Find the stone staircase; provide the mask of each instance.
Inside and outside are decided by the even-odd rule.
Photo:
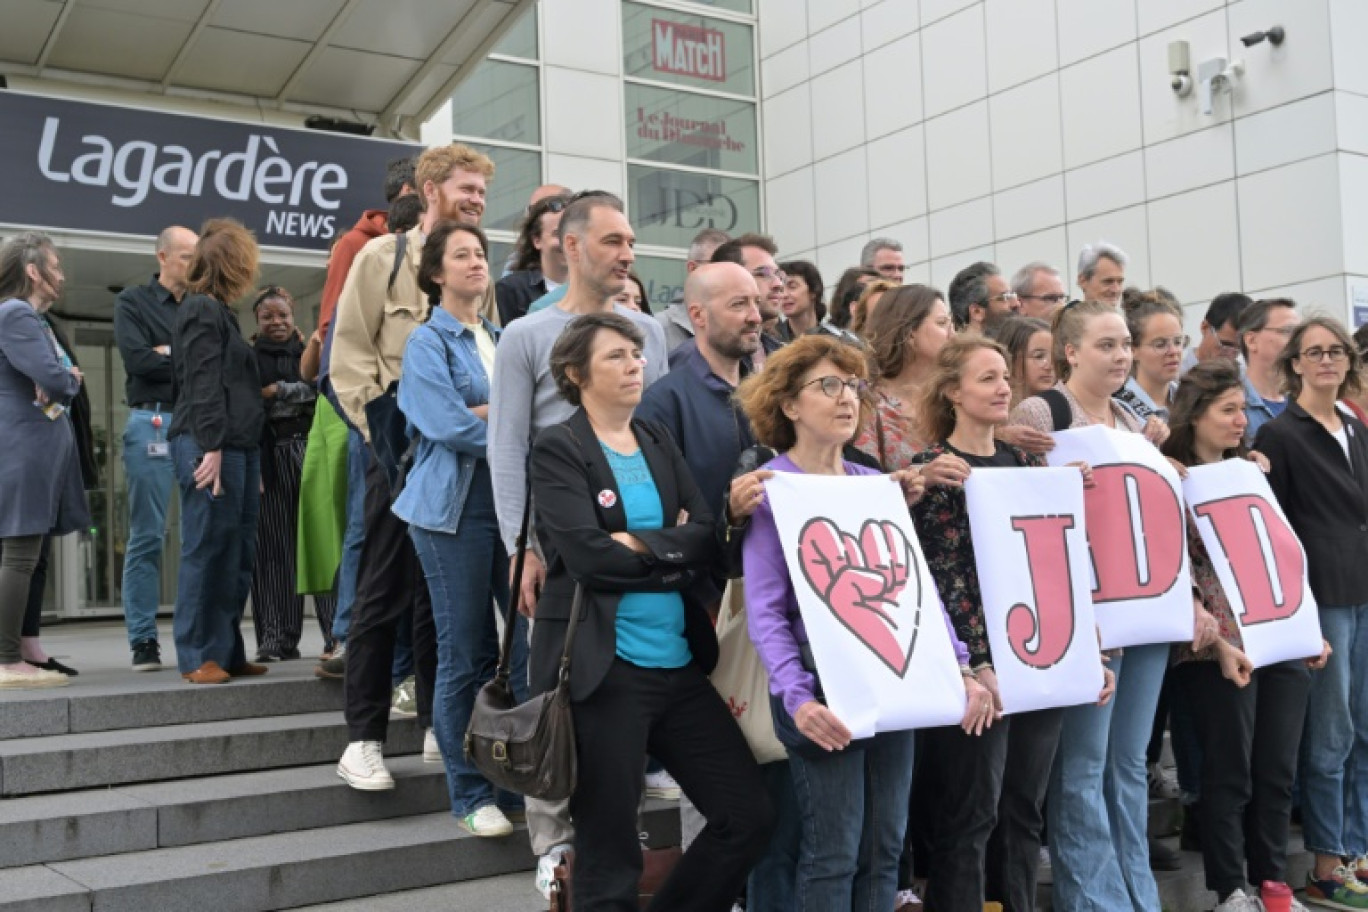
[[[0,694],[0,912],[180,912],[240,912],[292,908],[358,912],[447,909],[528,912],[543,907],[527,873],[536,865],[523,830],[499,840],[476,839],[458,828],[449,814],[443,766],[421,760],[422,733],[413,721],[391,720],[387,757],[398,786],[392,792],[364,793],[349,789],[334,773],[346,740],[340,684],[314,679],[311,661],[276,664],[267,676],[211,687],[186,685],[173,670],[141,675],[128,672],[121,628],[84,625],[44,633],[50,649],[84,672],[69,688]],[[1184,870],[1157,875],[1167,912],[1206,912],[1216,901],[1204,888],[1200,855],[1184,853]],[[645,823],[653,846],[678,844],[678,818],[672,803],[651,802]],[[1174,831],[1177,802],[1156,802],[1150,815],[1156,835]],[[1300,887],[1309,863],[1295,832],[1289,881]],[[1049,886],[1042,884],[1040,909],[1049,910]]]
[[[531,870],[535,864],[524,832],[499,840],[475,839],[457,827],[449,812],[443,766],[421,760],[422,732],[412,720],[392,720],[387,753],[398,787],[391,792],[363,793],[349,788],[335,775],[335,764],[347,742],[340,684],[314,679],[310,661],[276,664],[267,676],[211,687],[186,685],[173,670],[141,676],[128,672],[119,642],[119,666],[96,668],[79,654],[65,658],[84,672],[69,688],[11,693],[0,696],[0,911],[237,912],[290,908],[465,882]],[[677,839],[678,828],[659,805],[650,815],[660,840]],[[522,907],[532,909],[541,904],[522,873]]]

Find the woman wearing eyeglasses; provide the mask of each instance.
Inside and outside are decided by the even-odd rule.
[[[1307,884],[1308,898],[1340,909],[1368,909],[1368,890],[1357,877],[1368,874],[1368,704],[1362,685],[1368,678],[1368,427],[1335,405],[1338,398],[1361,391],[1360,357],[1346,329],[1333,317],[1314,316],[1294,329],[1277,363],[1289,399],[1283,413],[1259,428],[1254,447],[1270,460],[1269,483],[1306,552],[1309,583],[1318,605],[1322,634],[1333,649],[1326,667],[1313,673],[1300,758],[1300,791],[1305,847],[1316,856]]]
[[[1134,357],[1131,376],[1115,397],[1144,423],[1152,419],[1167,422],[1188,337],[1183,333],[1182,314],[1179,308],[1153,291],[1133,293],[1128,291],[1123,297],[1122,310],[1132,337]]]
[[[894,908],[913,766],[913,732],[885,732],[854,742],[845,724],[822,701],[820,684],[771,507],[758,489],[753,495],[758,502],[744,544],[749,632],[769,676],[776,730],[788,753],[802,825],[794,909],[818,911]],[[782,453],[765,466],[772,471],[844,476],[878,474],[842,459],[843,446],[856,434],[864,406],[866,364],[858,350],[829,336],[808,335],[772,355],[763,371],[749,377],[736,393],[759,441]],[[967,698],[965,728],[982,726],[992,709],[989,695],[968,670],[968,654],[946,616],[945,621],[963,671]],[[919,499],[923,489],[920,473],[906,469],[893,475],[902,482],[909,503]]]

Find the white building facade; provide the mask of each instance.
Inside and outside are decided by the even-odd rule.
[[[1130,255],[1129,284],[1168,287],[1187,305],[1193,331],[1210,297],[1234,289],[1257,297],[1285,295],[1357,325],[1368,320],[1368,59],[1354,43],[1368,34],[1368,4],[1358,0],[971,0],[543,0],[423,132],[427,142],[459,138],[482,145],[498,161],[496,240],[510,243],[527,193],[539,182],[610,190],[623,195],[640,237],[641,271],[658,302],[675,292],[688,239],[702,226],[769,232],[786,258],[811,258],[831,282],[872,237],[893,236],[904,244],[909,280],[946,287],[957,270],[974,260],[991,260],[1007,273],[1036,258],[1056,265],[1072,282],[1081,245],[1102,238]],[[1206,114],[1200,69],[1220,72]],[[1247,46],[1240,39],[1276,28],[1284,37]],[[1183,68],[1191,85],[1180,94],[1172,85]]]
[[[1047,260],[1072,279],[1081,245],[1105,237],[1129,254],[1128,284],[1168,287],[1187,305],[1189,329],[1195,330],[1208,299],[1223,291],[1294,297],[1305,311],[1325,311],[1356,325],[1368,319],[1368,57],[1357,44],[1368,37],[1368,3],[1355,0],[1067,0],[758,0],[766,223],[786,255],[813,258],[829,279],[856,262],[864,241],[885,234],[904,243],[909,282],[930,282],[944,290],[957,270],[975,260],[993,261],[1007,274],[1033,259]],[[1192,77],[1204,62],[1225,57],[1228,91],[1214,95],[1211,113],[1202,113],[1201,86],[1176,94],[1169,52],[1174,42],[1187,42]],[[1241,42],[1241,38],[1282,27],[1282,44]],[[1242,76],[1228,65],[1242,60]]]

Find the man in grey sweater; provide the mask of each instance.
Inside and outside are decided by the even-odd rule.
[[[488,437],[488,455],[501,534],[512,557],[526,499],[526,462],[533,438],[542,429],[565,420],[576,410],[559,395],[549,368],[550,351],[562,331],[578,316],[610,309],[633,320],[645,335],[645,382],[649,385],[668,370],[663,330],[653,318],[613,303],[610,299],[624,289],[634,257],[632,247],[635,237],[618,198],[603,194],[579,198],[563,211],[558,229],[569,268],[568,290],[562,301],[510,323],[500,338],[491,386]],[[548,900],[553,870],[573,838],[566,802],[543,802],[527,799],[527,817],[533,852],[540,857],[536,885]],[[546,569],[533,544],[526,554],[520,610],[532,617]]]

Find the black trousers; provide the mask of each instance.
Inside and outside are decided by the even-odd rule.
[[[569,806],[575,825],[575,873],[573,901],[576,912],[637,912],[641,854],[636,825],[646,754],[660,760],[708,822],[650,905],[652,912],[729,912],[752,866],[767,851],[774,813],[752,753],[722,700],[695,663],[679,669],[647,669],[616,659],[600,685],[585,701],[572,704],[578,759],[578,781]]]
[[[256,558],[251,588],[254,626],[258,651],[281,657],[287,652],[297,649],[303,632],[304,596],[297,593],[296,579],[299,505],[302,471],[307,441],[301,438],[279,438],[262,459],[272,459],[271,480],[261,495],[256,544]],[[326,649],[332,645],[332,627],[337,605],[336,594],[315,595],[316,617]],[[263,478],[268,476],[263,465]]]
[[[364,534],[357,587],[347,645],[345,680],[345,715],[352,741],[385,741],[392,693],[391,671],[398,625],[412,623],[418,715],[421,726],[430,727],[433,689],[436,667],[436,636],[427,584],[406,524],[392,513],[389,486],[379,462],[372,456],[367,467],[364,506]]]
[[[1047,709],[1013,715],[995,724],[1007,724],[1007,750],[999,800],[997,824],[988,843],[986,866],[986,899],[1000,902],[1006,912],[1032,912],[1035,908],[1039,854],[1044,828],[1043,810],[1055,754],[1059,743],[1063,716],[1063,709]]]
[[[31,577],[21,633],[22,637],[38,637],[40,633],[42,608],[48,575],[52,536],[44,536],[38,560]],[[4,548],[0,547],[0,553]]]
[[[912,889],[915,879],[928,877],[934,822],[937,818],[940,784],[938,779],[941,769],[930,761],[928,745],[928,728],[916,731],[913,785],[909,797],[908,821],[902,854],[899,860],[898,889]]]
[[[997,810],[1007,756],[1009,720],[999,720],[981,735],[969,735],[956,725],[926,730],[926,760],[940,768],[934,778],[940,785],[935,818],[932,824],[926,907],[937,912],[981,912],[984,902],[986,853],[989,839],[997,823]]]
[[[1284,881],[1294,778],[1310,687],[1310,672],[1301,661],[1284,662],[1256,670],[1243,690],[1225,679],[1215,661],[1188,661],[1173,667],[1180,693],[1194,709],[1203,750],[1200,817],[1206,886],[1222,899],[1248,882],[1257,885],[1265,880]]]

